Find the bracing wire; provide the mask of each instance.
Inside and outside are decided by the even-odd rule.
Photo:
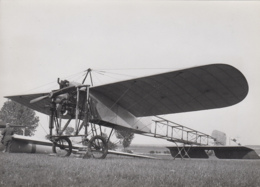
[[[97,73],[98,71],[101,75],[102,72],[104,76],[106,74],[104,73],[116,75],[129,77],[134,78],[135,76],[125,74],[115,73],[104,71],[100,71],[96,70]]]
[[[84,74],[84,71],[80,71],[80,72],[75,73],[71,75],[69,75],[63,78],[69,78],[80,75],[81,77],[83,72]]]
[[[82,72],[78,74],[76,74],[74,75],[69,77],[65,77],[65,79],[70,79],[68,80],[75,81],[81,79],[84,74],[82,74]]]
[[[112,69],[114,68],[109,69],[111,68],[107,68],[105,69],[99,69],[97,70],[104,71],[115,71],[130,70],[156,70],[154,69],[161,70],[173,70],[177,68],[118,68]]]
[[[39,89],[40,88],[50,85],[56,83],[56,81],[52,81],[52,82],[47,83],[43,85],[37,87],[24,91],[25,93],[28,92]],[[53,87],[53,86],[52,85],[52,87]]]
[[[113,77],[109,75],[105,74],[101,74],[100,72],[95,72],[98,74],[111,78],[115,80],[121,80],[119,78]]]
[[[134,81],[131,86],[117,99],[118,100],[114,102],[114,103],[109,109],[113,108],[115,105],[116,104],[120,101],[120,99],[124,97],[124,96],[132,87],[134,83]]]
[[[44,127],[43,127],[41,123],[38,124],[42,127],[42,128],[46,134],[47,135],[48,134]]]
[[[56,79],[55,81],[50,82],[36,87],[28,90],[24,91],[25,93],[35,90],[48,86],[51,87],[50,88],[50,89],[56,87],[53,85],[51,84],[56,84],[57,83]],[[75,76],[79,76],[79,74],[84,72],[85,71],[81,71],[76,73],[75,73],[71,75],[64,77],[64,79],[67,79]],[[52,85],[53,86],[50,86],[48,85]],[[82,76],[81,74],[80,76]],[[47,90],[49,91],[49,89]]]
[[[100,73],[93,71],[95,72],[92,72],[96,74],[92,74],[93,79],[94,81],[94,76],[96,80],[97,78],[97,80],[96,83],[97,81],[101,83],[99,84],[103,84],[103,82],[98,78],[99,77],[95,75]],[[93,84],[93,86],[94,86],[94,85]]]

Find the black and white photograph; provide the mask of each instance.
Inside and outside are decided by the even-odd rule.
[[[160,187],[260,187],[260,31],[260,1],[242,1],[144,0],[137,1],[121,0],[0,0],[0,182],[0,186],[7,187],[48,186],[67,187]]]

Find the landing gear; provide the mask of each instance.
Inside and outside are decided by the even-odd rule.
[[[100,126],[99,134],[96,126],[97,125],[90,122],[94,118],[92,114],[91,105],[91,99],[89,93],[89,85],[70,85],[69,82],[64,82],[57,80],[60,85],[60,90],[51,92],[51,105],[50,110],[51,114],[49,119],[50,139],[53,143],[53,148],[52,146],[53,153],[57,153],[57,156],[66,157],[71,155],[72,149],[72,144],[68,137],[75,137],[79,136],[84,137],[88,137],[90,134],[86,128],[91,124],[91,131],[93,137],[87,142],[87,147],[83,147],[89,154],[91,156],[98,159],[104,159],[108,152],[108,147],[107,140],[103,137],[97,134],[102,135],[101,126]],[[72,119],[75,119],[75,126],[74,130],[73,135],[68,135],[64,136],[65,131],[68,127]],[[83,135],[78,134],[84,126],[85,128],[85,134]],[[66,119],[67,121],[63,126],[62,124],[62,119]],[[56,132],[53,137],[53,130],[55,128]],[[74,149],[78,147],[73,146]]]
[[[52,152],[58,154],[56,155],[62,157],[66,157],[70,156],[70,155],[72,151],[72,146],[71,142],[68,137],[60,137],[54,141],[53,143]]]
[[[108,145],[105,138],[101,136],[97,135],[97,136],[92,137],[88,143],[88,149],[92,155],[93,157],[94,158],[99,159],[103,159],[107,156],[108,150]]]

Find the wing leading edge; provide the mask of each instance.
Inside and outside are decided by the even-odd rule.
[[[91,94],[96,95],[102,95],[123,107],[137,117],[159,115],[203,110],[227,107],[238,103],[244,99],[248,92],[248,84],[243,74],[238,70],[230,65],[222,64],[213,64],[176,71],[131,80],[130,80],[104,85],[90,88]]]

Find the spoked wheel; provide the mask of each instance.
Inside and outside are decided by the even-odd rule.
[[[95,136],[93,137],[92,137],[88,143],[88,149],[93,156],[95,158],[99,159],[103,159],[107,156],[108,150],[108,145],[105,138],[101,136]]]
[[[64,137],[59,137],[59,138],[54,141],[56,142],[53,142],[53,145],[52,150],[54,154],[55,152],[58,156],[65,157],[70,156],[70,155],[72,151],[72,145],[70,140],[68,139],[70,138]]]

